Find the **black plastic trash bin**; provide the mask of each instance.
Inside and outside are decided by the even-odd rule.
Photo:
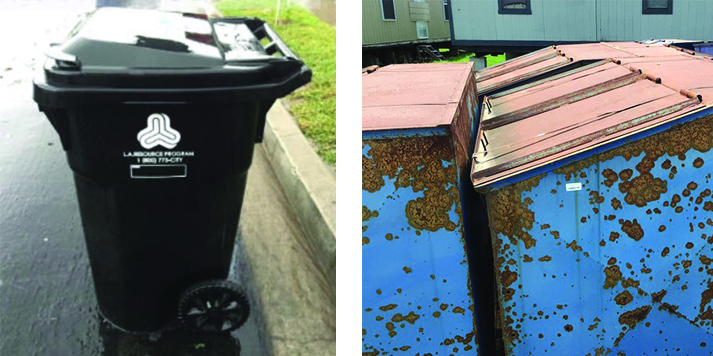
[[[245,185],[255,142],[261,141],[266,114],[274,101],[310,81],[312,73],[262,20],[250,18],[209,18],[199,15],[161,11],[108,8],[95,11],[80,22],[63,43],[48,50],[48,60],[34,81],[34,99],[57,131],[74,174],[77,193],[98,304],[104,317],[121,329],[134,332],[157,331],[177,316],[193,329],[208,331],[231,331],[246,321],[250,309],[239,287],[223,280],[228,276]]]

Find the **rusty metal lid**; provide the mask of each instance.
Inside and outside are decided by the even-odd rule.
[[[391,65],[376,70],[369,74],[362,75],[362,131],[419,128],[432,128],[451,124],[468,81],[473,79],[472,63],[434,63],[430,64],[413,64]]]
[[[636,43],[592,44],[559,46],[555,49],[564,57],[577,61],[601,59],[595,62],[496,94],[484,97],[471,175],[475,186],[480,187],[622,138],[672,120],[685,114],[713,103],[713,62],[710,58],[671,47]],[[525,70],[533,65],[526,65],[518,70]],[[481,80],[477,84],[480,92]]]

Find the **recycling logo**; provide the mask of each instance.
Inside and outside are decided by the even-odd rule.
[[[146,149],[150,149],[160,145],[168,149],[172,149],[177,145],[181,138],[180,132],[170,127],[170,118],[165,114],[154,113],[149,116],[147,120],[147,127],[138,133],[137,138],[142,147]]]

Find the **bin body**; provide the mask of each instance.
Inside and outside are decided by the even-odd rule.
[[[363,78],[362,187],[362,300],[363,354],[375,355],[384,352],[410,354],[447,354],[456,352],[476,355],[482,337],[476,330],[476,289],[482,281],[470,274],[471,264],[478,262],[469,251],[478,246],[469,246],[464,218],[468,213],[463,194],[472,192],[466,170],[476,109],[472,63],[453,65],[395,65],[381,68]],[[479,249],[489,254],[489,249]]]
[[[582,354],[607,355],[709,354],[713,339],[711,296],[713,292],[713,232],[712,167],[708,163],[713,157],[713,97],[688,93],[689,89],[706,87],[713,72],[713,64],[670,48],[621,43],[615,47],[641,53],[637,58],[598,62],[496,94],[488,100],[492,111],[483,110],[478,137],[489,141],[475,150],[472,176],[475,188],[485,195],[494,249],[498,300],[506,355]],[[611,44],[559,47],[565,55],[612,52]]]
[[[207,34],[185,32],[186,42],[199,38],[201,45],[139,35],[130,45],[111,34],[103,39],[100,22],[138,16],[145,20],[172,20],[181,34],[190,25],[193,31],[211,31],[214,26],[235,26],[245,30],[261,23],[249,18],[250,27],[236,19],[227,19],[227,24],[212,23],[195,15],[142,10],[100,9],[80,26],[48,63],[42,76],[35,80],[35,99],[59,134],[75,179],[76,189],[99,308],[104,317],[121,329],[136,332],[148,332],[158,330],[176,316],[179,295],[190,286],[206,280],[225,279],[229,273],[244,190],[255,143],[261,139],[266,112],[278,97],[309,81],[309,70],[295,58],[276,58],[278,67],[272,73],[289,73],[288,65],[296,76],[279,79],[262,74],[270,71],[272,58],[256,46],[247,62],[225,63],[220,55],[229,44],[216,45]],[[113,52],[133,52],[126,67],[118,67],[122,59],[112,56]],[[191,46],[211,45],[198,53],[190,50]]]

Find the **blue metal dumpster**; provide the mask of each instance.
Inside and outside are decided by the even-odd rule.
[[[445,355],[454,354],[478,355],[479,338],[483,341],[483,333],[476,331],[476,320],[480,320],[485,326],[485,339],[492,339],[493,310],[492,306],[476,319],[475,310],[493,300],[492,255],[491,250],[468,244],[468,232],[488,233],[475,220],[467,218],[474,206],[463,206],[466,196],[474,194],[469,177],[469,157],[472,149],[476,112],[475,81],[471,63],[457,64],[390,65],[363,76],[362,159],[363,180],[362,193],[363,248],[362,252],[363,354]],[[469,274],[473,269],[481,271],[480,275]]]
[[[474,188],[485,195],[496,267],[498,310],[507,355],[711,355],[713,346],[713,167],[713,60],[662,46],[652,47],[636,43],[606,43],[556,47],[559,53],[573,62],[602,59],[569,71],[547,76],[484,97],[471,173]]]

